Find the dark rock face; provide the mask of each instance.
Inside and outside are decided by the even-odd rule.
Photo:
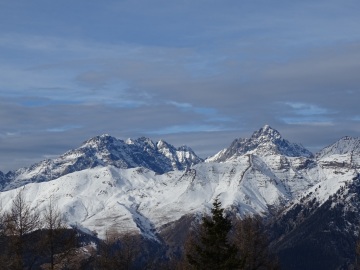
[[[4,173],[0,171],[0,185],[2,186],[6,180]]]

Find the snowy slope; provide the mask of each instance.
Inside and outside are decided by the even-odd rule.
[[[273,248],[279,255],[282,265],[286,269],[355,269],[350,266],[354,260],[356,243],[358,241],[358,237],[360,218],[360,175],[352,177],[353,175],[350,169],[339,177],[333,177],[322,182],[308,190],[299,200],[294,200],[292,206],[288,208],[274,219],[272,224],[269,228],[275,236],[273,239]]]
[[[360,161],[360,138],[354,138],[346,136],[341,139],[335,143],[325,148],[319,152],[316,156],[318,160],[326,160],[330,161],[333,160],[338,163],[343,163],[347,164],[351,166],[355,166],[359,167]]]
[[[92,168],[68,174],[55,180],[39,183],[32,183],[25,186],[24,191],[29,202],[40,211],[48,202],[51,195],[70,225],[80,225],[91,231],[96,231],[102,238],[107,228],[117,228],[121,230],[135,230],[151,238],[156,238],[155,232],[159,230],[165,224],[178,220],[185,214],[202,212],[209,208],[215,197],[219,195],[224,207],[231,209],[241,214],[256,213],[263,215],[269,212],[269,207],[276,208],[292,201],[301,195],[317,182],[307,176],[322,175],[317,172],[307,175],[301,170],[296,170],[295,166],[301,162],[295,158],[285,159],[286,168],[280,161],[284,162],[284,157],[271,156],[268,160],[255,155],[245,155],[231,162],[219,163],[202,163],[184,171],[173,171],[160,175],[148,169],[142,168],[120,169],[112,166]],[[10,200],[19,189],[16,189],[0,193],[0,200],[8,204],[3,204],[5,209],[10,208]]]
[[[223,150],[218,153],[212,157],[208,158],[206,161],[210,162],[212,161],[219,162],[223,162],[230,159],[249,153],[251,153],[263,156],[273,154],[277,154],[292,157],[311,157],[314,155],[302,146],[298,144],[290,142],[282,138],[281,134],[276,130],[267,125],[264,126],[264,127],[257,131],[252,134],[251,138],[240,138],[233,141],[229,148]]]
[[[177,220],[185,214],[201,212],[211,205],[214,198],[219,195],[225,207],[234,208],[241,213],[267,213],[269,205],[278,205],[282,202],[292,199],[289,188],[267,169],[259,158],[249,156],[245,156],[236,163],[203,163],[185,171],[174,171],[159,175],[150,170],[142,168],[120,169],[112,166],[92,168],[68,174],[55,180],[39,183],[32,183],[20,188],[0,193],[0,200],[7,203],[3,204],[4,209],[9,209],[11,199],[17,191],[21,188],[32,206],[40,210],[44,208],[51,196],[70,225],[77,224],[91,231],[96,231],[102,238],[107,228],[116,228],[123,230],[136,230],[151,238],[155,238],[154,232],[166,224]]]
[[[86,142],[78,149],[69,151],[57,159],[42,162],[27,169],[21,169],[16,172],[13,180],[8,183],[0,196],[4,210],[9,209],[13,197],[21,188],[32,206],[40,210],[46,206],[51,195],[69,224],[76,225],[86,230],[98,233],[101,238],[107,229],[134,230],[152,239],[157,239],[156,234],[166,225],[179,219],[184,215],[202,213],[210,208],[215,197],[219,196],[224,207],[241,215],[252,213],[267,215],[274,209],[289,207],[316,199],[319,204],[355,179],[359,165],[358,139],[343,139],[326,148],[315,157],[300,145],[291,143],[281,137],[280,133],[266,126],[254,133],[250,139],[238,139],[229,147],[203,163],[188,147],[175,148],[162,140],[156,143],[146,138],[122,141],[106,135],[96,137]]]
[[[22,168],[13,172],[8,173],[1,181],[2,190],[8,190],[19,187],[26,184],[36,182],[43,182],[61,177],[70,173],[99,166],[101,167],[110,165],[119,168],[129,168],[142,167],[150,169],[157,173],[163,173],[174,170],[181,170],[203,161],[189,147],[183,146],[177,148],[163,141],[156,143],[147,138],[143,137],[136,140],[129,139],[125,141],[106,135],[101,135],[93,138],[85,142],[81,147],[69,151],[57,158],[50,160],[45,160],[28,168]]]
[[[316,156],[316,162],[317,166],[312,171],[316,174],[312,177],[316,177],[319,179],[318,183],[303,193],[294,203],[302,203],[315,200],[320,206],[340,190],[344,190],[346,194],[351,184],[358,179],[360,164],[360,142],[359,138],[345,137],[320,151]]]

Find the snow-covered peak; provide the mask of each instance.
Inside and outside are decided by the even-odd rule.
[[[268,125],[266,125],[257,131],[255,131],[251,137],[251,139],[256,140],[254,139],[260,140],[273,141],[281,139],[281,134],[276,130],[272,128]]]
[[[195,153],[194,152],[190,147],[186,145],[183,145],[177,148],[179,149],[176,150],[180,151],[183,151]]]
[[[168,149],[172,148],[170,149],[175,149],[174,147],[165,141],[163,140],[159,140],[156,145],[158,149]]]
[[[355,138],[347,136],[342,138],[333,144],[326,147],[322,150],[316,155],[318,159],[335,155],[356,154],[360,154],[360,138]]]
[[[25,191],[32,204],[41,210],[52,194],[70,224],[79,223],[83,228],[105,232],[107,228],[114,226],[137,229],[143,234],[153,237],[156,231],[190,213],[201,213],[218,195],[226,209],[237,212],[242,215],[253,213],[265,215],[280,207],[286,207],[290,202],[301,203],[305,201],[311,203],[315,197],[320,204],[356,178],[360,167],[348,166],[349,162],[353,164],[360,163],[359,139],[347,137],[321,151],[323,159],[311,158],[311,153],[299,145],[291,143],[281,137],[279,132],[269,126],[265,126],[246,139],[236,139],[231,145],[214,156],[211,163],[205,163],[187,146],[176,147],[162,140],[155,143],[148,138],[130,139],[123,141],[105,134],[91,139],[78,148],[70,151],[55,159],[47,160],[5,175],[0,172],[1,187],[0,200],[6,203],[3,209],[9,209],[11,200],[19,187],[26,185]]]
[[[103,134],[103,135],[96,136],[84,142],[80,148],[95,148],[97,149],[105,146],[109,144],[112,144],[117,141],[121,141],[123,144],[124,142],[113,137],[107,134]]]
[[[101,134],[103,135],[99,135],[91,138],[84,142],[83,145],[86,145],[87,143],[91,144],[92,143],[97,143],[102,141],[106,141],[110,139],[110,140],[115,138],[113,137],[108,134]]]
[[[214,155],[209,157],[205,159],[205,162],[220,162],[224,161],[224,157],[226,154],[228,149],[226,148],[224,149],[223,149]]]
[[[185,147],[178,150],[172,145],[162,141],[155,144],[151,139],[144,137],[139,138],[135,140],[129,139],[126,142],[106,134],[94,137],[86,141],[78,148],[69,151],[59,157],[52,160],[46,160],[35,164],[28,168],[21,168],[10,174],[3,176],[0,175],[0,190],[12,189],[32,182],[45,182],[77,171],[81,171],[89,168],[111,166],[123,169],[141,167],[151,170],[156,173],[162,174],[174,170],[182,170],[203,161],[189,148]]]
[[[262,156],[277,154],[292,157],[313,157],[312,153],[299,144],[292,143],[282,138],[281,134],[276,130],[272,128],[268,125],[266,125],[259,130],[254,132],[252,136],[244,139],[240,138],[233,141],[229,148],[218,153],[214,156],[206,160],[208,161],[223,162],[238,156],[244,155],[250,153],[256,154]]]
[[[156,145],[159,152],[166,156],[171,162],[173,166],[183,169],[188,168],[194,165],[203,161],[202,159],[198,157],[190,147],[184,145],[177,148],[177,149],[172,145],[168,143],[163,140],[160,140]]]
[[[139,138],[134,141],[136,145],[137,145],[146,149],[147,148],[155,149],[156,147],[155,143],[150,139],[146,137],[141,137]]]
[[[127,139],[126,139],[125,143],[131,145],[129,144],[134,144],[135,143],[133,139],[129,138]]]

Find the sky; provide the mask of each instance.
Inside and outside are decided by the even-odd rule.
[[[59,1],[37,0],[22,0],[12,1],[0,0],[0,170],[6,172],[60,155],[68,150],[78,147],[89,138],[106,133],[121,139],[147,137],[155,141],[162,139],[175,146],[188,145],[203,158],[214,154],[226,147],[236,138],[246,138],[266,124],[278,130],[287,140],[301,144],[314,153],[344,136],[359,137],[360,128],[360,15],[360,1],[336,0],[273,1],[243,0],[65,0]]]

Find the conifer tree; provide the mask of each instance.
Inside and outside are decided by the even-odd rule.
[[[192,243],[190,243],[189,248],[186,252],[186,254],[190,267],[197,269],[218,269],[216,270],[225,269],[236,269],[239,264],[239,260],[237,256],[237,250],[236,246],[230,243],[228,237],[232,226],[230,218],[224,215],[224,210],[221,206],[221,202],[216,197],[211,210],[211,216],[206,216],[202,219],[202,223],[199,228],[198,232],[193,238]]]

